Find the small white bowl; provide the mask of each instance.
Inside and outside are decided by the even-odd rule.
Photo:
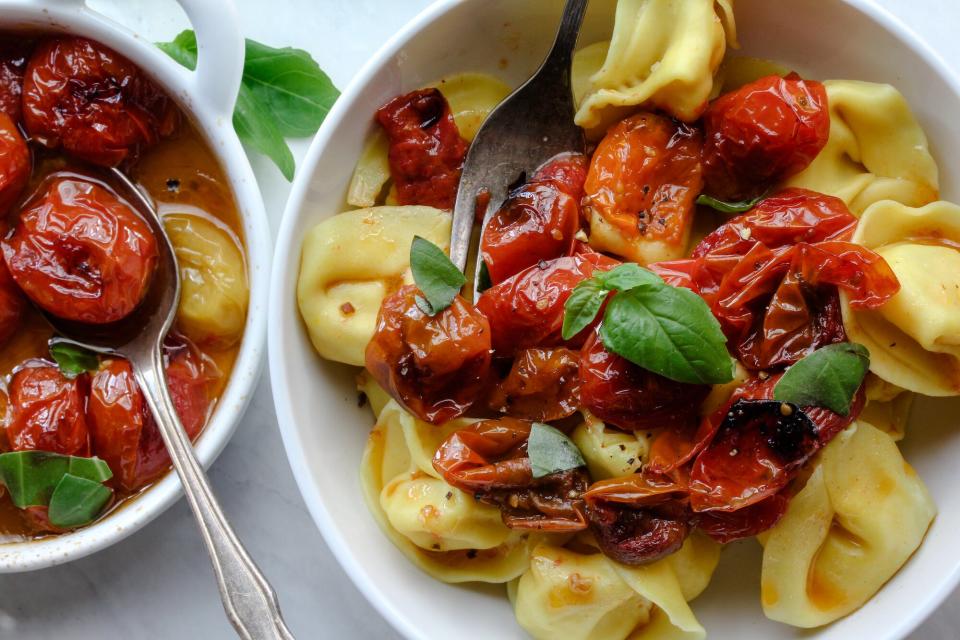
[[[408,638],[508,639],[526,637],[514,619],[503,589],[460,587],[436,582],[405,559],[380,531],[364,505],[358,478],[361,453],[372,422],[368,408],[357,408],[353,369],[322,361],[313,350],[297,309],[295,291],[303,234],[319,221],[344,209],[345,191],[378,107],[387,100],[450,73],[465,71],[490,72],[515,86],[533,71],[548,49],[563,4],[562,0],[444,0],[430,7],[391,39],[356,76],[330,113],[300,169],[281,227],[272,277],[269,344],[273,392],[287,453],[304,499],[325,539],[351,578],[386,619]],[[902,638],[915,628],[960,582],[960,493],[958,403],[918,403],[904,446],[906,456],[927,483],[941,511],[923,544],[911,560],[869,603],[845,619],[819,630],[803,631],[770,622],[762,614],[759,598],[759,545],[749,540],[727,548],[711,587],[692,606],[711,638],[813,638],[831,640]],[[744,54],[775,59],[816,78],[848,78],[893,83],[904,93],[929,136],[943,176],[944,198],[957,200],[960,192],[950,177],[960,175],[960,145],[953,120],[960,111],[960,83],[938,56],[901,23],[868,0],[736,0],[736,15]],[[614,0],[593,0],[580,41],[586,45],[609,36]]]
[[[0,29],[25,29],[81,35],[101,42],[132,60],[175,100],[205,136],[225,172],[238,205],[247,251],[250,303],[244,335],[232,375],[212,417],[195,446],[200,462],[206,466],[215,459],[232,435],[245,410],[262,369],[271,252],[270,233],[262,198],[243,148],[232,127],[232,112],[243,71],[244,45],[236,12],[231,0],[178,0],[185,10],[197,34],[199,51],[197,71],[191,72],[177,64],[147,40],[86,7],[83,0],[0,0]],[[173,472],[136,499],[95,524],[75,532],[36,541],[0,544],[0,572],[18,572],[39,569],[74,560],[112,545],[147,524],[177,500],[181,494],[180,481]]]

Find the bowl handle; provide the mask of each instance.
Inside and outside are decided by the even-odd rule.
[[[198,49],[197,67],[189,80],[190,94],[199,105],[213,110],[215,115],[225,116],[228,122],[232,116],[242,78],[245,56],[245,41],[240,29],[239,18],[233,0],[177,0],[186,13],[196,34]]]

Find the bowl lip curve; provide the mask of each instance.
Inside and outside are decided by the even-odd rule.
[[[301,163],[283,214],[275,247],[275,257],[271,274],[268,328],[268,361],[272,392],[285,450],[298,487],[314,522],[342,568],[366,599],[397,632],[411,640],[429,640],[406,612],[401,611],[367,571],[358,563],[354,551],[328,509],[313,479],[291,407],[296,403],[288,392],[288,377],[286,369],[284,317],[291,312],[297,314],[294,285],[292,293],[287,286],[290,281],[288,269],[299,267],[300,248],[294,233],[320,159],[335,136],[340,123],[349,117],[354,102],[380,69],[395,59],[405,45],[428,29],[441,17],[460,5],[480,0],[438,0],[421,11],[385,42],[361,67],[344,90],[315,137]],[[854,9],[863,20],[871,20],[923,59],[960,100],[960,76],[925,40],[890,11],[873,0],[835,0]],[[960,554],[953,569],[898,625],[887,629],[880,640],[899,640],[909,635],[960,585]]]

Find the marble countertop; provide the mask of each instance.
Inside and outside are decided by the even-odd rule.
[[[143,530],[109,549],[71,564],[23,575],[0,575],[0,637],[33,640],[76,638],[139,640],[174,638],[232,639],[234,634],[222,611],[210,565],[186,503],[181,501]],[[287,464],[265,375],[233,440],[210,470],[211,481],[238,533],[277,590],[288,625],[298,638],[395,638],[399,637],[363,598],[334,560],[307,512]],[[340,87],[344,86],[363,62],[401,25],[429,4],[431,0],[237,0],[246,36],[277,46],[291,45],[309,50]],[[876,0],[914,28],[953,66],[960,70],[960,45],[955,30],[960,21],[960,5],[954,0]],[[89,0],[89,4],[153,40],[167,40],[187,25],[186,17],[172,0]],[[289,191],[289,185],[267,160],[256,156],[253,161],[275,232]],[[954,640],[960,627],[960,595],[958,591],[912,637],[922,640]],[[291,142],[298,161],[305,154],[309,140]]]

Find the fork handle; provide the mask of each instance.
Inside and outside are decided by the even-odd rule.
[[[568,79],[573,55],[580,29],[590,0],[567,0],[553,46],[543,66],[557,66]]]
[[[246,640],[295,640],[283,621],[275,593],[234,533],[209,485],[208,479],[194,453],[192,445],[178,417],[167,387],[160,347],[157,345],[151,353],[131,360],[135,376],[156,421],[199,527],[213,565],[225,611],[240,637]]]

